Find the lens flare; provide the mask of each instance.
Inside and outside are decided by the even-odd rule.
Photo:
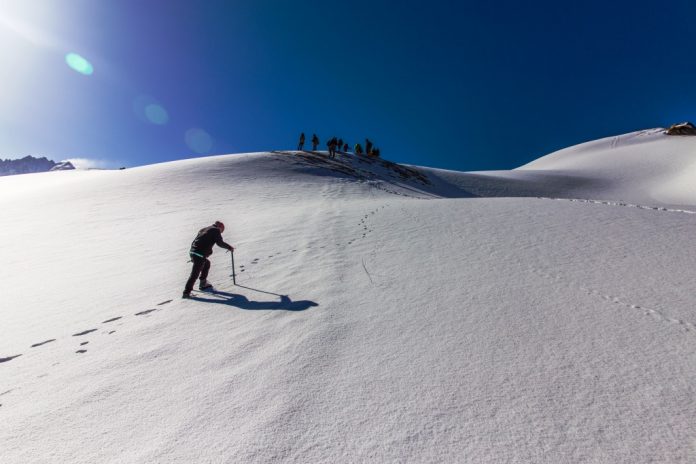
[[[94,69],[90,62],[81,56],[75,53],[69,53],[65,56],[65,60],[69,67],[79,73],[85,75],[89,75],[93,74]]]
[[[157,104],[152,103],[147,105],[144,110],[145,116],[151,123],[159,125],[163,125],[167,123],[169,119],[169,116],[166,110],[161,106]]]
[[[185,132],[185,141],[188,147],[198,154],[208,153],[212,149],[213,143],[213,139],[204,129],[194,128]]]
[[[143,122],[158,125],[166,125],[169,121],[169,115],[166,109],[152,97],[145,95],[140,95],[133,100],[133,110],[137,117]]]

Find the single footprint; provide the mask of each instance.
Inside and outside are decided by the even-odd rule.
[[[8,362],[18,357],[22,356],[22,354],[18,354],[20,355],[9,356],[9,357],[0,358],[0,363]]]
[[[142,311],[134,314],[137,316],[144,315],[158,310],[156,307],[155,309],[151,309]]]
[[[41,346],[48,343],[55,341],[57,339],[52,339],[48,340],[31,345],[32,348]]]
[[[82,336],[93,332],[97,331],[97,329],[90,329],[79,333],[73,334],[74,337],[78,336]]]
[[[80,342],[80,346],[83,346],[89,343],[89,341],[86,341],[81,343]]]
[[[112,322],[118,320],[122,318],[120,315],[119,317],[115,317],[104,321],[102,323],[104,324]]]
[[[88,350],[81,349],[79,350],[78,350],[74,353],[86,353],[87,351]]]
[[[167,300],[157,304],[159,306],[166,304],[167,304],[173,301],[174,300],[169,299],[171,300]]]
[[[115,333],[116,331],[115,330],[113,331],[108,332],[109,335]]]

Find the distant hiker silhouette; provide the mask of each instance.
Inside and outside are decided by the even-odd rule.
[[[312,151],[316,151],[318,146],[320,142],[319,139],[316,134],[313,134],[312,141],[311,139],[312,145]]]
[[[365,152],[367,155],[371,155],[371,153],[373,145],[372,141],[366,138],[365,143]]]
[[[301,133],[299,140],[297,151],[301,151],[303,150],[303,146],[305,142],[305,134],[303,133]]]
[[[212,225],[201,229],[192,243],[189,253],[193,265],[189,279],[186,283],[182,298],[189,298],[196,279],[200,277],[199,290],[211,289],[212,285],[208,283],[207,278],[210,267],[210,262],[207,258],[211,255],[215,244],[230,251],[235,251],[232,246],[224,242],[221,235],[225,228],[224,223],[217,221]]]
[[[331,158],[335,158],[336,152],[336,148],[338,143],[336,137],[334,137],[328,141],[327,144],[329,156]]]
[[[343,152],[346,152],[347,153],[349,149],[349,146],[347,142],[345,144],[344,142],[343,148]]]
[[[358,143],[357,143],[354,148],[354,151],[355,155],[362,155],[363,151],[362,150],[362,146]]]

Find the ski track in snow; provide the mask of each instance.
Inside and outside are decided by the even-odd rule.
[[[368,223],[368,219],[377,213],[381,209],[389,205],[385,204],[368,212],[361,217],[357,225],[360,229],[358,233],[353,237],[342,243],[336,243],[336,246],[350,246],[358,240],[365,239],[373,230]],[[152,308],[144,310],[135,313],[134,316],[146,316],[164,308]],[[72,334],[72,337],[79,337],[97,332],[99,329],[94,328],[85,330]],[[55,338],[32,344],[30,348],[37,348],[57,340],[58,339]],[[0,363],[8,362],[20,357],[23,354],[19,354],[0,358]],[[117,316],[102,321],[101,324],[106,324],[125,319],[124,316]],[[283,254],[280,250],[267,256],[270,261],[274,258]],[[173,302],[172,298],[156,304],[156,306],[162,306]],[[371,283],[373,283],[370,274],[365,266],[364,258],[363,260],[363,267],[369,278]],[[87,349],[79,349],[74,352],[79,355],[86,353]],[[250,263],[256,265],[261,261],[260,258],[254,258]],[[244,272],[247,265],[241,263],[240,268],[240,272]],[[102,332],[102,334],[111,335],[117,331],[113,330],[108,332]],[[88,345],[89,341],[80,343],[80,346]],[[320,245],[320,249],[326,248],[326,245]],[[292,249],[291,253],[297,252],[297,249]],[[311,249],[313,247],[309,246],[307,248]]]

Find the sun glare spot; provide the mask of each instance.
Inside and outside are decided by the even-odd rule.
[[[143,122],[158,125],[166,125],[169,121],[169,115],[166,109],[152,97],[146,95],[142,95],[135,98],[133,102],[133,109],[138,118]]]
[[[185,141],[188,147],[198,154],[209,153],[213,146],[213,139],[204,129],[194,128],[185,132]]]
[[[169,116],[166,110],[161,106],[155,103],[151,103],[146,106],[144,110],[146,118],[151,122],[158,125],[163,125],[167,123],[169,119]]]
[[[75,53],[69,53],[65,56],[65,60],[69,67],[79,73],[85,75],[89,75],[93,74],[94,69],[90,62],[81,56]]]

